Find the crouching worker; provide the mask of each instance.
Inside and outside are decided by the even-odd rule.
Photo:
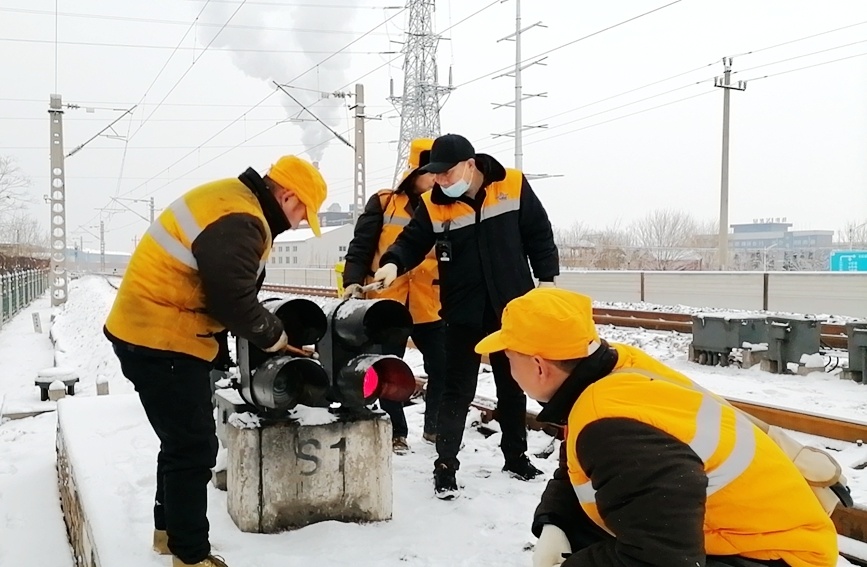
[[[153,223],[134,251],[103,330],[112,343],[124,375],[133,383],[149,421],[159,439],[154,510],[154,548],[159,554],[172,554],[173,566],[226,567],[223,560],[210,554],[207,490],[218,447],[212,410],[210,372],[217,358],[228,356],[227,345],[218,344],[225,328],[267,352],[278,352],[289,343],[282,321],[262,306],[257,298],[274,237],[306,220],[315,234],[320,235],[317,212],[326,197],[326,184],[315,167],[294,155],[280,158],[263,178],[251,167],[237,178],[222,179],[197,187],[178,198]]]
[[[724,401],[638,349],[600,340],[593,322],[591,298],[554,288],[537,288],[510,302],[503,313],[501,330],[483,339],[475,349],[481,354],[506,351],[514,379],[526,393],[544,405],[538,420],[566,427],[559,470],[549,482],[536,509],[532,529],[538,540],[534,553],[534,567],[658,566],[663,567],[831,567],[837,565],[837,536],[829,515],[795,464],[763,430]]]

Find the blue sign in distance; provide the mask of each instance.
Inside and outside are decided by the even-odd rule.
[[[847,251],[837,251],[833,252],[830,258],[830,271],[867,272],[867,251],[855,250],[849,250]]]

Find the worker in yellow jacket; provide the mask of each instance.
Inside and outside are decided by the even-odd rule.
[[[797,467],[776,443],[743,414],[681,374],[631,346],[601,341],[593,323],[591,298],[556,288],[537,288],[511,301],[504,310],[501,329],[480,341],[475,349],[480,353],[506,351],[514,379],[527,394],[545,405],[537,419],[567,428],[561,448],[561,466],[547,486],[534,517],[533,532],[539,539],[534,550],[534,567],[645,567],[748,566],[831,567],[837,565],[837,537],[831,519]]]
[[[257,298],[274,237],[306,220],[317,237],[320,233],[317,213],[326,197],[326,184],[316,167],[297,156],[283,156],[262,177],[251,167],[238,177],[206,183],[179,197],[154,221],[134,251],[103,330],[113,345],[124,375],[133,383],[149,420],[160,441],[156,480],[154,549],[160,553],[173,555],[173,566],[220,567],[226,563],[210,554],[207,513],[207,489],[218,448],[212,411],[210,372],[219,353],[227,357],[226,330],[266,351],[277,352],[288,344],[287,332],[280,319],[262,306]]]
[[[361,297],[361,286],[373,282],[372,277],[382,255],[395,241],[421,202],[421,196],[433,188],[435,175],[419,171],[420,167],[428,163],[433,139],[418,139],[411,142],[407,171],[397,188],[381,190],[371,197],[355,225],[354,236],[348,247],[343,270],[344,298]],[[396,300],[407,306],[413,319],[412,341],[423,355],[425,371],[428,377],[425,400],[425,411],[423,439],[436,443],[436,427],[445,371],[444,325],[439,313],[440,305],[437,261],[431,247],[426,258],[415,268],[402,275],[390,287],[365,294],[368,299],[387,298]],[[393,451],[400,454],[408,451],[408,427],[402,403],[380,399],[381,406],[391,417],[393,428]],[[391,354],[403,356],[403,350]]]

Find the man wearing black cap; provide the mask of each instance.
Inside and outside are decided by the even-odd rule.
[[[535,287],[529,267],[542,286],[553,286],[555,276],[559,275],[559,259],[547,213],[521,171],[505,168],[490,155],[476,153],[471,143],[461,135],[447,134],[436,139],[432,146],[429,163],[421,169],[435,174],[436,186],[425,194],[411,221],[381,258],[374,279],[388,286],[400,275],[417,266],[433,246],[438,263],[442,317],[446,324],[446,346],[447,358],[444,389],[437,426],[437,458],[434,471],[435,494],[441,499],[452,499],[459,493],[455,475],[459,466],[458,455],[467,413],[476,389],[480,357],[474,350],[475,344],[489,333],[498,329],[505,304]],[[526,397],[511,377],[508,359],[501,353],[492,353],[490,360],[497,390],[499,420],[502,431],[501,448],[505,458],[504,471],[519,479],[530,480],[541,473],[526,456]]]

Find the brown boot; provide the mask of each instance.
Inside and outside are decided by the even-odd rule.
[[[172,567],[228,567],[224,560],[221,557],[210,555],[202,561],[192,564],[185,563],[175,556],[173,556]]]
[[[406,437],[393,437],[393,452],[396,454],[401,455],[405,454],[409,452],[409,446]]]
[[[154,551],[160,555],[171,555],[167,545],[168,538],[166,530],[159,530],[155,529],[153,535],[153,542],[152,546]]]

